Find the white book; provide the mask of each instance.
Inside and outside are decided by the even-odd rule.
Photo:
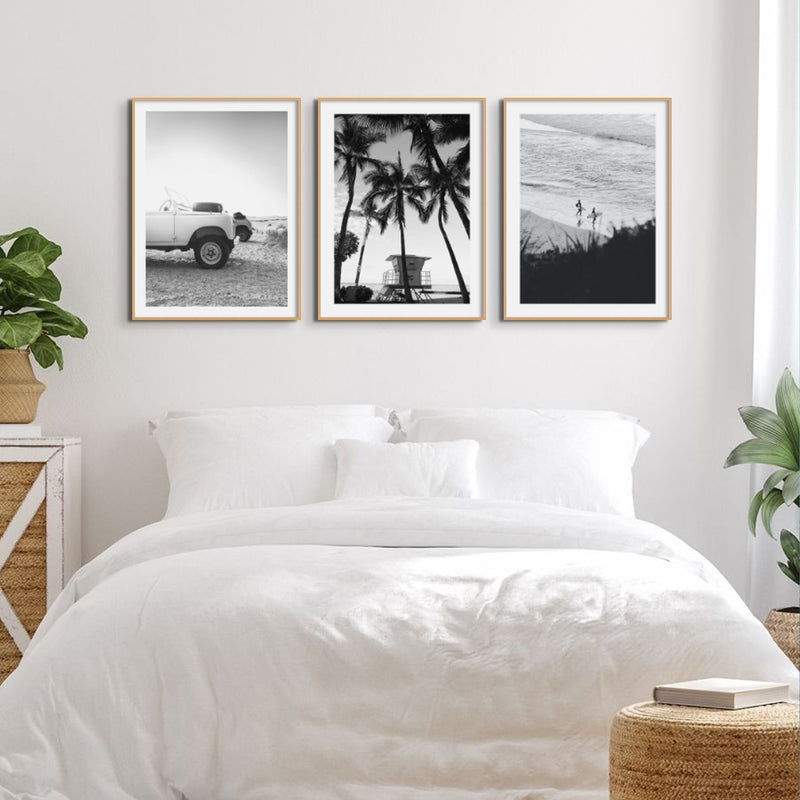
[[[33,438],[40,438],[42,435],[40,425],[32,424],[0,424],[0,438],[12,438],[16,439]]]
[[[781,702],[789,701],[789,689],[788,684],[735,679],[717,678],[709,678],[657,686],[653,693],[654,700],[660,703],[733,710]]]

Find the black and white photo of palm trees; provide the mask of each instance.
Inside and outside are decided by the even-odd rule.
[[[483,296],[483,168],[482,101],[321,101],[320,140],[331,146],[320,162],[320,317],[325,318],[474,318],[482,316]],[[350,107],[326,110],[329,103]]]
[[[509,318],[667,318],[669,313],[669,101],[659,100],[508,100],[506,104],[506,314]]]

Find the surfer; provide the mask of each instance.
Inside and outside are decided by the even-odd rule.
[[[592,229],[594,230],[596,225],[596,221],[599,215],[597,212],[595,207],[593,207],[591,213],[588,215],[590,220],[592,221]]]
[[[583,210],[583,206],[580,199],[579,198],[576,204],[575,204],[577,209],[576,216],[582,216]]]

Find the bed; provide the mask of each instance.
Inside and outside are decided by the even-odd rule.
[[[78,571],[47,614],[19,668],[0,688],[0,799],[51,800],[94,798],[178,799],[353,798],[600,800],[607,797],[607,743],[611,719],[620,707],[649,698],[655,684],[715,675],[787,682],[797,698],[798,673],[714,566],[673,534],[629,514],[526,499],[473,496],[491,482],[479,455],[492,447],[436,448],[436,431],[427,429],[423,449],[394,449],[385,441],[361,440],[369,467],[353,482],[334,477],[334,499],[268,505],[240,472],[231,478],[230,508],[191,508],[192,502],[207,506],[209,485],[218,487],[212,505],[224,505],[220,474],[232,465],[218,462],[208,486],[193,472],[182,485],[174,452],[166,454],[173,486],[167,518],[127,536]],[[406,487],[436,480],[438,496],[400,496],[385,475],[406,470]],[[254,437],[252,420],[241,426],[242,438],[231,459],[242,468]],[[198,460],[196,429],[185,464]],[[327,443],[324,462],[329,469],[338,447]],[[559,472],[553,453],[540,453]],[[355,496],[369,478],[368,496]],[[309,464],[293,446],[296,463]],[[395,435],[382,427],[378,440]],[[285,458],[279,474],[292,471]]]

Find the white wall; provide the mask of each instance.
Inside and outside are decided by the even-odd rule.
[[[711,557],[739,589],[745,578],[747,470],[722,472],[721,465],[730,447],[744,437],[735,409],[750,398],[757,30],[757,0],[432,0],[319,2],[143,0],[126,4],[89,0],[5,4],[3,11],[0,229],[11,230],[32,223],[63,246],[64,305],[86,319],[92,332],[84,344],[67,340],[65,372],[48,371],[39,418],[47,432],[84,438],[84,557],[91,557],[131,529],[156,519],[165,507],[166,476],[154,441],[146,435],[145,420],[171,407],[294,402],[375,402],[388,405],[448,404],[604,407],[637,413],[653,435],[636,468],[639,515],[666,526]],[[129,98],[136,96],[302,96],[303,320],[299,322],[129,322]],[[487,96],[488,320],[481,323],[360,323],[315,321],[316,227],[316,96]],[[502,252],[502,140],[500,99],[504,96],[673,96],[673,321],[666,323],[500,323]]]

